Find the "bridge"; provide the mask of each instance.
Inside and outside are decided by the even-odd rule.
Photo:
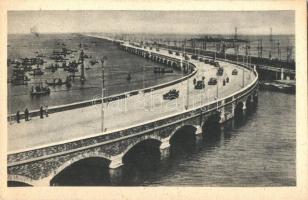
[[[49,108],[49,118],[39,119],[37,111],[31,111],[32,120],[27,122],[8,124],[8,150],[7,161],[8,183],[15,183],[36,186],[47,186],[55,184],[55,180],[64,170],[78,162],[93,158],[102,159],[109,170],[110,179],[116,181],[123,167],[128,161],[127,157],[132,156],[132,151],[138,151],[139,147],[147,147],[159,152],[161,160],[167,159],[173,146],[173,141],[184,131],[185,136],[195,138],[196,143],[200,141],[211,125],[223,123],[243,113],[247,109],[253,108],[258,103],[258,74],[254,68],[225,61],[219,61],[220,66],[224,67],[224,76],[216,76],[217,68],[213,66],[197,60],[183,60],[182,55],[171,54],[166,50],[162,49],[158,50],[145,47],[137,47],[118,40],[120,48],[127,52],[132,53],[174,69],[183,71],[185,75],[181,78],[167,83],[104,98],[103,101],[99,98],[92,100]],[[194,88],[193,79],[199,80],[204,78],[206,82],[212,77],[217,77],[218,83],[214,85],[207,85],[204,89],[198,90]],[[171,89],[178,89],[180,95],[178,99],[170,100],[164,100],[161,96]],[[101,105],[102,101],[104,105],[104,131],[101,130]],[[238,69],[238,75],[231,75],[234,69]],[[230,80],[224,84],[227,76]]]

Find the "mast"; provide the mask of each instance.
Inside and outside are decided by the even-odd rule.
[[[270,39],[269,37],[270,45],[269,58],[270,60],[272,58],[272,54],[273,44],[272,28],[270,28]]]

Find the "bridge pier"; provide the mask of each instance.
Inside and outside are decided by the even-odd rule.
[[[225,116],[225,107],[222,107],[220,110],[220,118],[219,123],[223,123],[224,122],[226,117]],[[223,99],[222,104],[223,106],[225,103]]]
[[[161,160],[165,160],[169,158],[170,154],[170,145],[169,140],[165,140],[161,143],[160,148],[160,154]]]
[[[123,172],[123,165],[117,168],[111,169],[110,167],[109,171],[110,181],[111,185],[116,185],[121,182],[121,180]]]
[[[284,70],[285,69],[281,68],[280,79],[280,80],[284,80]]]
[[[122,160],[123,156],[122,155],[118,155],[111,158],[111,163],[109,165],[109,169],[110,183],[113,185],[115,185],[121,181],[123,170],[123,164]]]
[[[196,145],[197,145],[201,144],[203,140],[202,131],[202,127],[199,125],[195,126],[196,128],[195,136],[196,138]]]
[[[111,169],[115,169],[123,165],[122,159],[122,155],[117,155],[119,156],[115,156],[111,157],[110,161],[111,159],[111,161],[109,165],[110,170]]]

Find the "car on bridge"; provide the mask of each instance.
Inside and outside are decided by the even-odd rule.
[[[168,50],[169,54],[173,54],[173,53],[170,49],[169,52]]]
[[[217,76],[222,76],[224,71],[224,68],[223,67],[219,67],[217,71]]]
[[[192,55],[191,58],[195,60],[198,60],[198,55]]]
[[[196,89],[204,89],[205,88],[205,84],[203,80],[198,80],[200,81],[197,81],[194,87]]]
[[[190,60],[190,58],[185,54],[184,53],[185,60]]]
[[[208,82],[208,85],[216,85],[217,83],[217,79],[215,78],[210,78]]]
[[[232,71],[232,75],[237,75],[238,73],[237,69],[235,69]]]
[[[199,57],[199,61],[202,62],[205,60],[201,57],[200,59]]]
[[[163,95],[163,99],[166,100],[171,100],[175,99],[179,97],[179,90],[173,89],[171,90],[170,91]]]
[[[207,64],[211,63],[210,62],[208,59],[204,59],[204,63]]]
[[[176,56],[179,56],[181,54],[178,52],[176,52]]]
[[[209,64],[212,65],[216,64],[215,63],[215,61],[213,60],[209,60]]]
[[[215,61],[213,65],[216,67],[220,67],[220,66],[219,62]]]

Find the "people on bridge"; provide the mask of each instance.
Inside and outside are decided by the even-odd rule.
[[[25,116],[25,121],[29,121],[29,112],[27,108],[26,108],[24,112]]]
[[[16,114],[16,119],[17,123],[20,123],[20,111],[18,110]]]
[[[40,106],[40,118],[43,119],[44,118],[43,113],[44,113],[43,106]]]
[[[47,118],[48,116],[48,105],[46,105],[45,108],[45,114]]]

